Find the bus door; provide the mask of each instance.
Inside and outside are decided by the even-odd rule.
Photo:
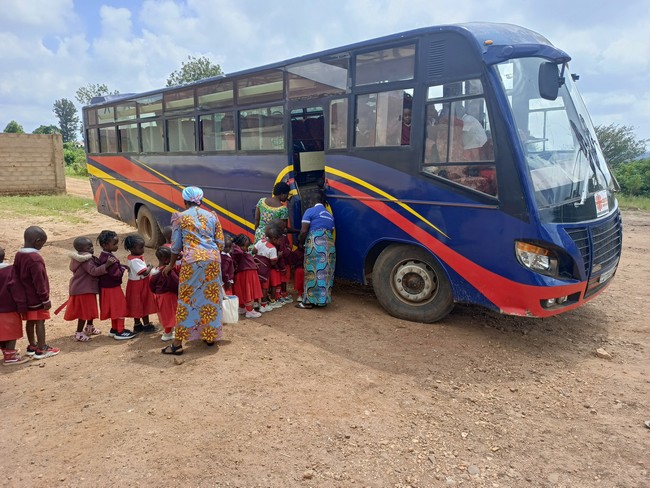
[[[293,210],[300,215],[294,217],[300,217],[309,206],[310,195],[324,187],[325,179],[325,148],[324,103],[306,102],[295,102],[291,107],[290,116],[291,120],[290,143],[292,150],[292,162],[294,169],[294,177],[300,204]]]

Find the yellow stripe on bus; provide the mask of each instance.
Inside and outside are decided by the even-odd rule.
[[[397,204],[447,238],[449,238],[444,232],[430,222],[416,211],[409,206],[401,202],[396,198],[392,196],[380,189],[354,176],[328,166],[326,166],[325,171],[351,181],[365,188],[378,194],[392,202]]]
[[[219,212],[228,217],[253,230],[255,229],[254,224],[244,219],[220,206],[210,200],[204,198],[203,201]],[[153,168],[138,160],[134,160],[139,164],[151,171],[155,173],[169,182],[173,185],[181,189],[182,191],[185,187],[163,174],[159,172]]]
[[[173,213],[177,211],[177,210],[155,199],[143,192],[128,185],[121,180],[119,180],[91,165],[87,165],[88,172],[92,175],[102,179],[117,187],[146,201],[158,207]]]

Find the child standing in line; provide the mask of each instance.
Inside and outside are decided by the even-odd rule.
[[[172,257],[172,253],[170,247],[162,246],[156,250],[156,256],[159,262],[158,267],[152,270],[149,285],[157,306],[157,312],[159,320],[164,329],[161,339],[163,341],[168,341],[174,339],[173,329],[176,324],[176,313],[178,300],[179,275],[175,267],[170,273],[166,275],[161,272],[169,263]]]
[[[19,250],[14,259],[14,269],[15,277],[24,291],[26,299],[27,311],[23,316],[26,321],[26,333],[29,343],[26,354],[32,356],[36,359],[43,359],[59,354],[59,349],[51,347],[46,344],[45,320],[50,318],[51,303],[49,297],[49,282],[44,261],[39,252],[47,241],[47,235],[41,227],[31,226],[24,231],[24,246]]]
[[[258,275],[263,292],[263,296],[260,308],[260,312],[268,312],[283,305],[284,303],[276,302],[271,294],[275,288],[271,279],[272,268],[278,262],[277,249],[275,245],[279,238],[279,233],[276,227],[267,226],[265,230],[265,237],[257,241],[255,245],[256,254],[254,258],[258,268]]]
[[[111,327],[109,336],[117,340],[126,340],[134,338],[137,335],[124,327],[126,317],[128,312],[126,299],[121,287],[123,274],[126,268],[121,265],[113,253],[118,250],[119,239],[114,231],[104,230],[98,236],[97,241],[102,248],[99,258],[99,265],[105,264],[112,259],[116,260],[117,264],[107,269],[107,273],[99,277],[100,301],[100,320],[111,319]]]
[[[279,234],[276,244],[278,259],[274,267],[272,267],[270,277],[270,285],[275,288],[272,297],[278,302],[284,304],[293,302],[293,298],[289,294],[287,290],[287,285],[290,280],[291,272],[291,268],[289,264],[289,257],[291,253],[291,246],[289,241],[286,220],[276,219],[268,225],[277,229]]]
[[[300,247],[294,246],[294,248],[291,252],[289,259],[290,264],[294,271],[293,289],[298,293],[299,301],[302,297],[304,292],[304,278],[305,274],[304,267],[304,247]]]
[[[222,281],[225,293],[228,295],[233,295],[234,276],[235,272],[233,259],[230,254],[233,244],[232,238],[229,236],[225,236],[224,241],[224,247],[221,253],[221,267]]]
[[[9,263],[4,263],[5,253],[4,249],[0,247],[0,348],[2,349],[4,365],[15,365],[24,363],[30,360],[29,356],[22,357],[16,347],[16,340],[23,337],[22,326],[22,321],[20,313],[26,311],[26,305],[24,293],[18,284],[14,281],[13,268]]]
[[[239,303],[244,305],[244,311],[240,309],[240,313],[245,313],[246,318],[259,318],[262,314],[253,309],[253,304],[255,300],[261,300],[263,295],[257,271],[257,266],[252,255],[247,251],[252,241],[244,234],[240,234],[233,239],[233,244],[231,253],[235,267],[234,292],[239,299]]]
[[[128,257],[128,280],[126,289],[127,313],[127,317],[134,317],[134,333],[145,332],[155,332],[156,328],[150,321],[149,316],[157,311],[155,300],[149,286],[150,276],[152,266],[146,263],[143,256],[145,246],[144,239],[138,235],[126,236],[123,247],[131,253]]]
[[[165,226],[162,230],[162,234],[166,242],[162,245],[166,247],[171,247],[172,234],[173,230],[172,225],[167,225],[169,226]]]
[[[99,265],[99,259],[94,256],[94,249],[92,241],[88,238],[83,236],[75,239],[73,243],[75,251],[69,254],[71,259],[69,267],[73,274],[69,284],[69,298],[66,305],[64,320],[68,321],[77,320],[77,329],[75,335],[75,340],[81,342],[89,341],[92,335],[98,335],[102,333],[93,325],[93,320],[99,317],[97,302],[97,296],[99,292],[99,277],[107,273],[107,269],[113,266],[119,266],[116,258],[110,256],[106,263]]]

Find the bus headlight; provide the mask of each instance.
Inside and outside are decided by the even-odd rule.
[[[546,275],[553,276],[557,276],[558,265],[558,261],[554,254],[549,250],[526,242],[516,241],[515,249],[518,260],[523,266],[533,271]]]

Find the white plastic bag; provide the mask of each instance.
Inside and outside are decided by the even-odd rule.
[[[237,324],[239,315],[238,312],[239,304],[238,297],[234,295],[225,295],[224,293],[223,297],[222,312],[222,322],[225,324]]]

